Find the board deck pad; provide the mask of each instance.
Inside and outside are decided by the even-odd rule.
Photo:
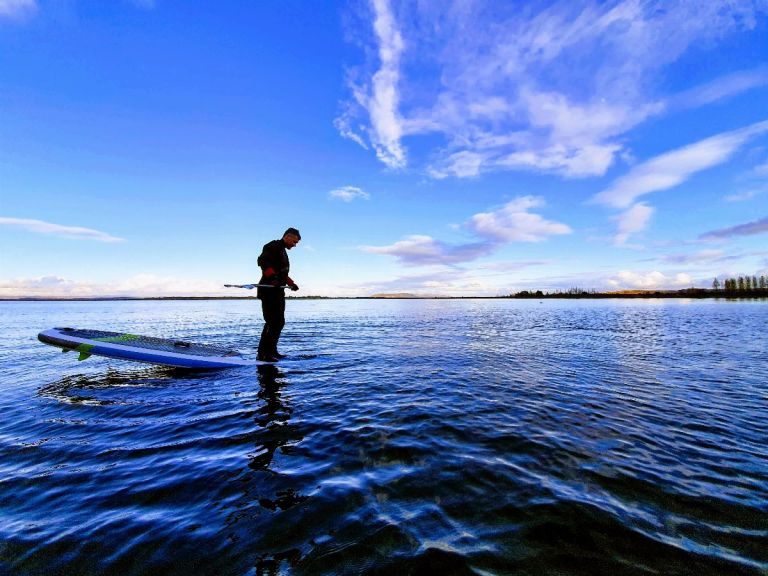
[[[194,368],[223,368],[259,365],[261,362],[244,358],[240,352],[224,347],[193,343],[181,340],[168,339],[124,333],[89,329],[67,328],[53,328],[39,333],[38,338],[43,343],[58,347],[65,351],[75,351],[80,353],[79,359],[83,360],[92,355],[177,367]]]

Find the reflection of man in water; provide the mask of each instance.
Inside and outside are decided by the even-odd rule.
[[[287,437],[282,437],[283,427],[272,427],[276,423],[283,425],[289,421],[291,410],[283,403],[280,393],[280,381],[284,376],[275,365],[257,365],[257,377],[261,387],[258,398],[264,402],[264,406],[259,408],[255,414],[255,420],[259,428],[257,450],[251,457],[249,467],[255,470],[267,470],[271,464],[275,451],[287,442]]]
[[[290,278],[289,273],[290,264],[287,252],[299,243],[301,236],[298,230],[294,228],[288,228],[281,239],[272,241],[264,245],[262,252],[258,259],[258,264],[263,272],[259,284],[267,284],[271,287],[259,287],[257,297],[261,299],[263,315],[265,322],[258,349],[258,359],[262,361],[274,362],[285,356],[277,351],[278,340],[285,323],[285,301],[284,286],[288,287],[293,291],[299,290],[298,285]]]

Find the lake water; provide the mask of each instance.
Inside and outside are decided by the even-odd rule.
[[[215,372],[186,372],[93,357],[84,362],[36,341],[37,331],[57,325],[105,329],[225,345],[254,353],[262,325],[258,301],[0,302],[0,361],[0,574],[90,574],[238,575],[257,574],[532,574],[584,575],[767,574],[768,566],[768,302],[657,300],[290,300],[281,350],[291,356],[275,368],[245,368]]]

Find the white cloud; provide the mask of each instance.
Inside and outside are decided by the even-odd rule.
[[[698,172],[725,162],[742,146],[751,139],[768,132],[768,121],[763,121],[741,129],[717,135],[658,156],[636,166],[627,174],[619,178],[607,189],[594,196],[593,201],[620,208],[629,207],[638,197],[650,193],[670,189],[682,183],[694,174]]]
[[[437,0],[413,0],[390,5],[384,0],[372,0],[373,33],[363,51],[369,58],[351,74],[351,96],[336,126],[344,136],[363,142],[368,139],[385,165],[396,167],[405,166],[404,138],[419,135],[437,135],[443,141],[425,153],[426,172],[434,177],[472,177],[487,171],[528,169],[575,177],[602,175],[625,151],[621,137],[639,124],[670,109],[705,105],[766,83],[766,70],[760,69],[732,74],[671,98],[660,93],[659,71],[685,54],[691,46],[713,48],[723,37],[757,26],[757,15],[767,9],[764,2],[705,3],[676,0],[661,3],[628,0],[600,4],[585,0],[562,0],[522,10],[516,5],[483,0],[447,3]],[[354,118],[361,122],[353,132]],[[417,158],[415,148],[408,159]]]
[[[378,247],[370,246],[361,247],[365,252],[395,256],[403,264],[413,266],[438,264],[451,265],[472,261],[490,254],[509,242],[540,242],[553,235],[569,234],[573,231],[565,224],[546,220],[538,214],[530,213],[530,209],[544,206],[543,198],[531,196],[522,196],[514,199],[496,211],[475,214],[463,226],[480,240],[475,242],[453,245],[442,242],[426,235],[411,235],[391,245]]]
[[[614,144],[586,144],[576,147],[569,147],[561,144],[557,144],[546,148],[534,151],[515,152],[498,158],[492,165],[505,168],[536,169],[543,171],[559,172],[570,177],[583,177],[603,174],[613,162],[614,154],[620,150],[621,146]],[[462,174],[455,173],[456,177]]]
[[[329,196],[334,199],[338,199],[346,202],[350,202],[357,198],[366,199],[370,199],[370,194],[369,194],[358,187],[352,186],[344,186],[330,191]]]
[[[434,165],[428,168],[428,174],[434,178],[442,179],[449,176],[464,177],[473,177],[479,175],[483,167],[488,161],[489,155],[472,151],[464,150],[450,155],[443,159],[440,163],[442,165]]]
[[[0,0],[0,18],[6,18],[16,20],[23,19],[32,15],[38,10],[38,6],[36,0]]]
[[[5,226],[21,228],[33,232],[52,235],[74,239],[91,240],[108,243],[123,242],[124,239],[113,236],[107,233],[92,229],[74,226],[66,226],[33,219],[25,219],[4,217],[0,217],[0,226]]]
[[[228,292],[220,283],[206,280],[182,278],[171,276],[161,276],[149,273],[141,273],[133,276],[112,285],[112,289],[118,294],[135,294],[155,296],[204,294],[220,294],[225,293],[232,296],[232,291]]]
[[[631,235],[641,231],[645,229],[655,209],[643,203],[637,203],[615,218],[617,222],[617,233],[614,239],[614,245],[624,245]]]
[[[34,296],[42,294],[47,295],[56,292],[70,293],[76,284],[59,276],[44,276],[39,278],[25,279],[0,280],[0,295],[5,297]]]
[[[571,234],[571,228],[564,224],[546,220],[540,215],[529,212],[530,209],[543,206],[544,202],[542,198],[530,196],[522,196],[511,201],[495,212],[481,213],[474,215],[467,224],[468,228],[478,236],[497,242],[511,242],[515,241],[532,242],[539,242],[552,235]]]
[[[677,289],[692,286],[694,281],[690,275],[683,273],[678,273],[673,276],[668,276],[659,271],[641,272],[623,270],[607,280],[607,284],[614,290],[627,289],[644,289],[648,290],[657,289]]]
[[[450,265],[470,261],[489,254],[495,249],[494,245],[484,242],[456,245],[452,245],[436,240],[428,235],[411,235],[389,246],[362,246],[362,250],[369,253],[390,255],[395,257],[402,263],[408,266],[438,265]]]
[[[117,297],[144,297],[220,295],[233,295],[218,282],[184,278],[159,276],[152,274],[140,274],[115,282],[97,282],[76,280],[55,276],[49,276],[0,280],[0,298],[94,298]]]

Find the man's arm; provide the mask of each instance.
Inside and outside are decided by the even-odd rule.
[[[275,246],[275,242],[271,242],[264,245],[261,255],[258,258],[257,262],[262,270],[262,277],[265,282],[273,285],[277,285],[281,284],[278,272],[280,267],[281,255]]]

